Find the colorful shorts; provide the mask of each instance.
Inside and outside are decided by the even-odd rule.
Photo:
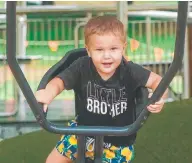
[[[129,146],[123,146],[117,147],[108,143],[104,143],[103,156],[103,162],[108,163],[130,163],[134,158],[134,150],[133,145]],[[77,156],[77,136],[73,135],[63,135],[58,143],[57,142],[56,148],[60,154],[61,154],[72,160],[75,160]],[[87,136],[85,157],[93,160],[94,158],[94,139]],[[74,120],[69,122],[69,125],[73,127],[77,126],[76,120],[75,122]]]

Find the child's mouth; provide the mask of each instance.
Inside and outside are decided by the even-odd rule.
[[[113,63],[102,63],[105,68],[109,68],[112,64]]]

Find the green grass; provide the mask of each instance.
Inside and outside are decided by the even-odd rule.
[[[164,109],[160,114],[152,115],[149,118],[147,122],[144,126],[139,132],[136,144],[136,158],[134,163],[192,163],[192,143],[191,139],[192,135],[191,122],[192,108],[191,110],[192,100],[185,100],[180,102],[175,102],[167,104]],[[17,137],[0,142],[0,163],[40,163],[44,162],[47,156],[52,149],[59,138],[59,136],[43,131],[39,131],[41,132],[36,132]]]

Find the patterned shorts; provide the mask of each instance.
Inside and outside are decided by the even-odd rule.
[[[103,162],[108,163],[130,163],[134,158],[134,150],[133,145],[129,146],[123,146],[117,147],[113,145],[109,145],[108,143],[104,143],[103,156]],[[65,156],[72,160],[75,160],[77,156],[77,137],[74,135],[63,135],[58,143],[57,142],[56,148],[58,152],[64,156]],[[94,158],[94,139],[87,136],[85,157],[93,160]],[[77,126],[77,125],[76,121],[72,120],[74,121],[70,121],[68,125],[72,126],[73,127]]]

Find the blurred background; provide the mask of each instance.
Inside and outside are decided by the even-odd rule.
[[[176,34],[177,2],[172,1],[162,2],[152,2],[127,1],[122,2],[110,1],[103,2],[85,1],[23,1],[17,3],[17,55],[18,61],[34,93],[40,81],[43,76],[48,69],[57,62],[71,49],[84,47],[83,30],[85,24],[90,18],[99,15],[113,15],[118,17],[124,24],[127,30],[127,34],[128,46],[126,56],[131,60],[163,76],[172,62],[174,55],[174,49]],[[0,138],[4,139],[12,137],[36,130],[40,129],[22,93],[18,87],[7,64],[5,55],[6,53],[6,16],[5,11],[6,5],[6,1],[0,1],[0,79]],[[191,45],[190,38],[192,34],[190,22],[188,25],[186,38],[184,63],[170,85],[169,90],[169,95],[167,102],[190,98],[192,94],[191,88],[192,82],[190,72],[190,67],[192,67],[191,53]],[[74,104],[73,100],[74,96],[73,91],[65,91],[58,96],[50,106],[48,119],[52,121],[63,122],[74,117]]]

